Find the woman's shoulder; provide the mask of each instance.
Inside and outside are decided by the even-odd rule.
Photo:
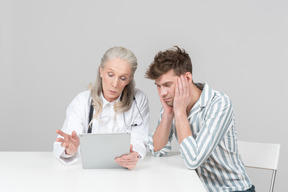
[[[137,88],[136,87],[134,91],[135,97],[138,96],[138,97],[141,96],[146,96],[146,94],[141,90]]]
[[[79,105],[84,104],[86,105],[88,102],[89,104],[90,96],[90,90],[86,90],[84,91],[83,91],[77,94],[73,100],[72,103],[77,104],[81,104]]]
[[[137,100],[148,100],[148,98],[145,92],[137,88],[135,88],[135,92],[134,93],[136,101]]]
[[[71,111],[76,110],[79,112],[79,111],[86,110],[87,108],[90,104],[90,91],[88,90],[84,91],[83,91],[77,94],[74,98],[70,103],[67,109],[67,111]]]
[[[90,96],[90,90],[87,90],[83,91],[77,94],[75,98],[76,100],[76,98],[79,99],[85,99],[85,100],[89,98]]]

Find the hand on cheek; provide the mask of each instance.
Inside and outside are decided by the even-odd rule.
[[[174,104],[173,106],[175,115],[181,114],[184,113],[186,114],[186,110],[191,100],[192,93],[191,88],[190,82],[188,80],[185,76],[181,75],[177,80],[176,86],[175,87],[175,91]]]

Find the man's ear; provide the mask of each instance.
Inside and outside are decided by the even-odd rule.
[[[192,82],[192,74],[190,72],[186,72],[184,76],[186,77],[189,82]]]

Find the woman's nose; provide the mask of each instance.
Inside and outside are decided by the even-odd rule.
[[[112,86],[115,88],[117,88],[118,84],[118,80],[119,79],[115,78],[112,83]]]

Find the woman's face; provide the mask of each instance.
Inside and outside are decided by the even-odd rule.
[[[130,80],[133,78],[132,73],[131,67],[127,61],[122,59],[116,58],[108,60],[103,68],[101,66],[99,67],[100,73],[100,75],[102,79],[103,95],[105,99],[109,102],[115,101],[120,95],[127,84],[129,84]]]

